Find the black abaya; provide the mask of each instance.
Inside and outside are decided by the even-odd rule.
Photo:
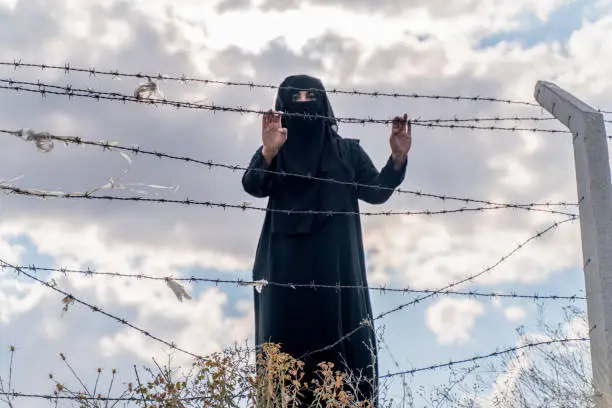
[[[334,215],[317,217],[308,232],[287,233],[287,224],[293,215],[287,215],[278,228],[274,227],[274,214],[267,211],[257,248],[253,271],[253,279],[282,283],[353,286],[367,286],[366,271],[360,218],[355,215]],[[280,343],[281,350],[297,358],[306,353],[328,346],[372,317],[372,309],[368,289],[291,288],[268,285],[260,292],[254,291],[256,347],[268,342]],[[396,188],[404,180],[406,165],[397,172],[390,157],[380,173],[374,166],[367,154],[356,140],[342,139],[333,131],[327,135],[325,152],[316,176],[390,188]],[[318,362],[325,361],[334,363],[336,369],[348,370],[367,379],[360,385],[360,399],[378,400],[370,384],[377,386],[378,369],[375,333],[372,326],[362,325],[357,332],[331,349],[313,354],[303,359],[307,375],[317,369]],[[317,182],[326,198],[316,201],[320,208],[355,212],[359,211],[358,199],[373,204],[385,203],[392,194],[391,190],[348,186],[335,183]],[[289,183],[296,183],[300,179],[248,169],[243,176],[242,183],[246,192],[256,197],[268,197],[268,209],[285,209],[300,207],[304,203],[292,203],[285,190]],[[249,168],[283,170],[280,152],[268,167],[260,149],[253,155]],[[288,139],[293,136],[289,128]]]

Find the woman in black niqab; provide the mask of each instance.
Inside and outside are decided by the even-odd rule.
[[[368,290],[360,218],[356,215],[333,214],[337,212],[359,213],[358,199],[374,204],[384,203],[404,178],[411,138],[405,115],[394,127],[391,138],[392,155],[379,173],[357,140],[341,138],[336,131],[337,125],[321,80],[305,75],[287,77],[280,86],[274,108],[282,114],[282,119],[274,119],[272,112],[263,120],[263,144],[255,153],[242,181],[245,191],[255,197],[268,197],[268,208],[275,211],[267,211],[257,247],[252,279],[284,284],[362,287],[346,289],[299,287],[268,285],[260,293],[254,289],[255,323],[255,342],[258,347],[267,342],[279,343],[282,351],[302,360],[305,364],[306,379],[311,379],[319,361],[333,362],[335,369],[347,371],[360,378],[357,398],[378,404],[376,394],[378,370],[376,343],[373,325],[361,324],[373,316]],[[356,328],[356,333],[332,347],[328,347]],[[333,179],[350,184],[319,181],[315,179]],[[303,401],[307,407],[313,396],[307,393]],[[351,182],[373,187],[352,187]]]
[[[330,186],[326,183],[306,178],[305,176],[324,177],[350,181],[350,168],[340,161],[337,144],[339,137],[336,132],[337,124],[323,85],[320,80],[306,75],[287,77],[280,86],[275,102],[275,111],[286,113],[281,119],[281,127],[287,130],[288,137],[276,157],[275,170],[287,173],[282,182],[282,188],[277,189],[277,200],[283,209],[297,211],[341,211],[346,209],[349,203],[338,195],[339,190],[346,190],[347,187]],[[291,234],[301,234],[310,232],[313,227],[321,223],[323,215],[273,213],[272,218],[273,231]]]

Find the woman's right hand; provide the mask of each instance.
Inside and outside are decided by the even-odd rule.
[[[281,118],[278,112],[270,110],[263,115],[262,126],[262,138],[263,146],[262,153],[268,165],[270,165],[273,159],[285,142],[287,138],[287,129],[281,127]]]

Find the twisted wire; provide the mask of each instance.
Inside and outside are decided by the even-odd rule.
[[[65,86],[52,85],[41,82],[18,81],[10,79],[0,79],[0,83],[9,84],[0,86],[0,89],[6,89],[21,92],[39,93],[44,97],[48,94],[66,96],[70,98],[75,97],[90,98],[88,99],[128,102],[150,105],[159,105],[170,106],[178,109],[182,108],[204,110],[215,112],[231,112],[235,113],[264,115],[269,112],[266,110],[245,108],[237,106],[232,107],[210,104],[205,104],[156,98],[145,98],[114,92],[108,92],[91,89],[76,88],[69,85]],[[497,130],[516,132],[518,131],[568,134],[572,132],[564,130],[533,128],[527,128],[515,126],[511,127],[448,124],[429,122],[421,122],[417,120],[410,120],[411,125],[427,128],[436,128],[482,130],[492,131]],[[278,115],[290,117],[299,117],[314,120],[327,120],[339,123],[362,124],[383,124],[387,125],[393,123],[394,119],[355,118],[345,117],[329,117],[321,115],[282,112]],[[28,86],[36,88],[27,88],[23,86]]]
[[[585,297],[576,295],[528,295],[524,294],[496,292],[486,293],[475,291],[453,291],[447,290],[443,291],[431,289],[398,288],[385,286],[380,286],[328,284],[306,283],[285,283],[269,281],[255,281],[239,279],[202,278],[193,276],[184,278],[169,276],[154,276],[143,274],[132,274],[113,272],[103,272],[90,269],[73,269],[64,267],[56,268],[42,267],[34,265],[18,265],[18,267],[35,273],[40,272],[55,272],[63,274],[70,274],[83,275],[88,277],[101,276],[115,278],[127,278],[141,280],[164,281],[173,280],[178,282],[203,283],[209,283],[217,286],[222,284],[251,287],[260,285],[296,289],[321,289],[348,290],[367,290],[379,292],[383,294],[390,293],[433,293],[441,295],[455,295],[473,297],[500,298],[507,298],[537,300],[566,300],[573,301],[586,299]]]
[[[428,216],[435,215],[475,212],[489,210],[503,209],[508,207],[502,206],[488,206],[468,208],[464,207],[455,209],[445,210],[392,211],[367,212],[347,211],[292,210],[285,210],[254,206],[247,203],[237,204],[231,204],[222,202],[202,201],[188,199],[178,200],[180,199],[151,198],[136,196],[124,197],[105,195],[93,195],[87,192],[71,193],[55,192],[40,190],[26,189],[13,186],[0,184],[0,191],[6,191],[7,193],[31,197],[45,198],[77,199],[128,202],[136,202],[166,204],[177,204],[187,206],[200,206],[209,208],[232,209],[245,211],[250,210],[262,212],[280,213],[290,215],[314,215],[333,216],[337,215],[348,216],[397,216],[401,215],[405,216],[424,215]]]
[[[203,160],[169,154],[161,152],[142,149],[138,146],[125,146],[114,142],[104,141],[94,141],[72,136],[57,136],[47,132],[37,133],[35,139],[54,140],[66,143],[99,147],[106,151],[116,150],[130,153],[136,156],[140,154],[154,157],[180,161],[205,166],[209,168],[221,168],[233,171],[254,171],[276,176],[300,178],[342,185],[348,185],[354,188],[369,188],[377,190],[390,191],[400,194],[408,194],[419,197],[435,198],[444,201],[459,201],[467,204],[472,203],[488,206],[509,208],[571,216],[575,214],[561,211],[539,208],[538,207],[573,206],[578,204],[565,202],[549,203],[528,203],[520,204],[506,203],[426,193],[418,191],[352,182],[341,181],[330,178],[323,178],[293,173],[280,172],[272,170],[220,163],[209,160]],[[0,133],[22,137],[26,133],[23,129],[15,131],[0,129]]]
[[[526,349],[531,349],[546,346],[569,343],[590,341],[590,338],[565,338],[563,339],[556,339],[552,340],[528,343],[520,346],[508,348],[504,350],[498,351],[483,355],[479,355],[460,360],[451,361],[444,363],[440,363],[424,367],[391,373],[381,376],[381,378],[389,378],[399,376],[409,375],[421,372],[431,371],[443,368],[448,368],[456,365],[475,362],[479,360],[487,359],[517,352],[518,351]]]
[[[303,90],[302,88],[288,87],[281,87],[269,84],[260,84],[252,82],[236,81],[226,81],[205,79],[183,75],[167,75],[159,73],[155,74],[138,72],[134,73],[121,72],[118,70],[98,70],[92,67],[88,68],[74,67],[68,63],[63,65],[28,63],[21,62],[21,60],[16,60],[12,61],[0,61],[0,66],[12,66],[15,70],[22,67],[29,68],[39,68],[42,70],[61,70],[67,75],[73,72],[78,73],[86,73],[90,76],[110,76],[113,78],[133,78],[154,80],[161,81],[173,81],[185,84],[189,82],[200,83],[207,85],[212,84],[227,86],[247,87],[250,89],[260,88],[274,90],[284,89],[285,90]],[[344,90],[335,88],[324,91],[329,94],[343,94],[357,96],[403,98],[445,100],[477,102],[496,102],[500,103],[539,107],[536,103],[491,97],[453,95],[432,95],[412,93],[405,93],[374,91],[369,92],[357,90]],[[307,89],[315,93],[322,92],[319,89]]]

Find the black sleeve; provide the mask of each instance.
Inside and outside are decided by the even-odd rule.
[[[266,170],[269,168],[262,153],[262,147],[260,147],[253,156],[250,162],[249,167],[245,172],[242,178],[242,184],[245,192],[255,197],[260,198],[266,197],[270,195],[274,178],[274,174],[262,170]]]
[[[379,173],[368,155],[359,144],[353,143],[354,146],[352,150],[353,159],[353,163],[356,173],[356,183],[368,185],[374,187],[367,187],[359,186],[357,195],[359,199],[371,204],[380,204],[387,201],[393,193],[393,189],[400,185],[404,179],[407,165],[407,159],[404,165],[400,170],[396,171],[390,155],[386,164]]]

